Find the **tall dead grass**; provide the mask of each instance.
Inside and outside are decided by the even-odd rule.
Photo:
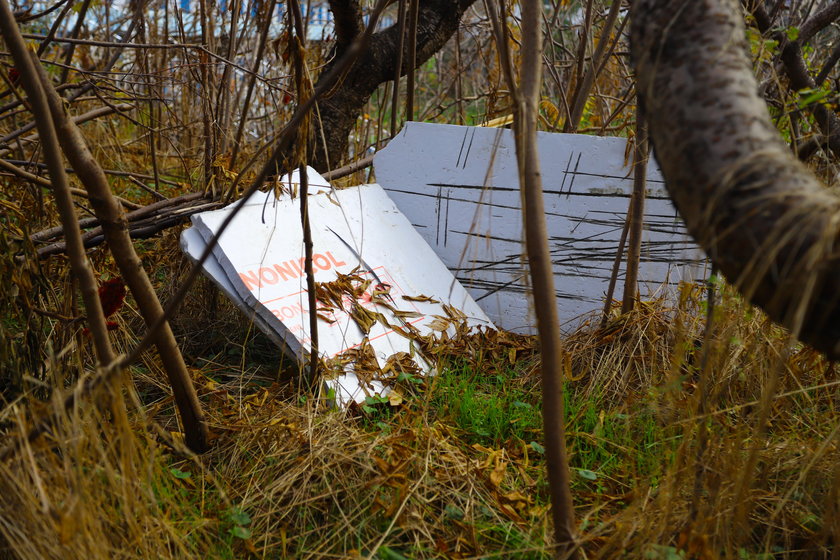
[[[491,447],[468,443],[468,434],[432,411],[423,391],[389,413],[378,426],[361,411],[336,412],[258,377],[249,384],[217,374],[247,371],[237,357],[206,362],[192,371],[211,422],[214,448],[202,458],[190,457],[179,443],[169,396],[153,383],[158,373],[148,371],[96,403],[85,403],[68,413],[51,433],[26,447],[0,468],[0,532],[4,556],[16,558],[196,558],[223,557],[312,558],[549,558],[550,550],[543,458],[523,441],[510,440]],[[680,305],[670,309],[663,301],[648,302],[629,315],[613,318],[604,329],[583,328],[566,340],[570,359],[568,389],[574,402],[600,410],[601,424],[640,417],[639,430],[654,430],[662,439],[652,447],[640,432],[634,444],[611,442],[578,418],[570,418],[570,447],[575,475],[574,491],[587,558],[829,558],[838,536],[838,441],[837,370],[810,350],[788,343],[786,335],[726,290],[707,332],[701,288],[685,287]],[[497,337],[452,343],[451,355],[485,345],[470,367],[500,371],[510,355],[528,356],[527,339]],[[582,469],[587,442],[598,440],[604,448],[618,447],[610,474],[592,482]],[[23,434],[40,407],[20,402],[7,406],[0,415],[8,439]],[[776,374],[779,387],[768,400],[767,429],[757,430],[763,390]],[[526,358],[509,383],[536,384],[535,364]],[[644,470],[637,466],[642,455],[661,461],[661,468]],[[754,470],[746,467],[753,448],[758,452]]]

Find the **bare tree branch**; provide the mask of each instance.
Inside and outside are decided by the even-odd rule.
[[[808,18],[799,28],[799,33],[797,40],[802,44],[806,44],[818,33],[840,18],[840,2],[833,1],[828,3],[825,7]]]
[[[119,105],[102,107],[94,109],[73,118],[74,123],[79,124],[115,113],[131,110],[134,106],[130,104],[121,104]],[[0,156],[6,155],[12,151],[10,147],[8,147],[8,143],[18,138],[35,127],[35,123],[30,123],[12,132],[0,139]],[[27,142],[34,142],[37,138],[37,134],[33,134],[22,138]]]
[[[347,151],[349,133],[362,109],[372,94],[380,84],[394,79],[397,74],[404,75],[426,61],[444,45],[454,33],[464,12],[476,0],[420,0],[417,29],[417,52],[413,68],[406,57],[402,57],[402,67],[398,69],[397,64],[400,41],[400,25],[395,24],[373,35],[353,66],[318,104],[318,113],[321,127],[331,132],[325,140],[326,146],[316,141],[311,165],[317,170],[323,171],[340,164]],[[325,66],[317,82],[316,87],[335,65],[340,56],[335,56]],[[276,162],[278,173],[287,171],[295,166],[283,167],[283,159],[289,159],[290,154],[282,154]],[[343,51],[337,46],[335,54],[340,55]]]
[[[828,7],[814,15],[803,25],[803,29],[807,26],[806,33],[802,31],[796,40],[790,40],[785,32],[779,31],[773,33],[775,40],[779,41],[781,52],[780,57],[783,67],[788,78],[791,91],[796,92],[805,89],[812,89],[818,86],[811,76],[803,57],[801,45],[838,17],[839,12],[835,14],[836,10],[840,9],[840,2],[834,2]],[[840,117],[822,103],[815,103],[809,107],[820,129],[827,140],[827,144],[836,157],[840,157]],[[762,5],[755,5],[751,8],[758,28],[763,34],[772,31],[773,21]]]
[[[648,134],[644,113],[638,109],[637,116],[633,164],[634,180],[633,191],[630,204],[629,219],[627,261],[622,302],[622,313],[626,313],[633,309],[638,299],[638,278],[644,220],[644,211],[649,151]]]
[[[163,316],[163,309],[135,250],[129,234],[124,212],[113,197],[106,176],[88,148],[84,139],[75,123],[66,115],[62,99],[52,87],[44,70],[40,69],[52,116],[56,123],[62,148],[86,189],[93,209],[102,225],[103,233],[125,281],[134,296],[139,310],[149,328]],[[154,333],[154,341],[169,379],[183,424],[186,444],[193,451],[199,453],[207,450],[207,428],[198,398],[169,324],[165,322]]]
[[[98,293],[97,283],[80,238],[78,222],[59,147],[59,133],[51,116],[47,97],[37,69],[21,35],[7,0],[0,0],[0,32],[14,59],[21,76],[22,84],[27,94],[39,134],[42,139],[43,151],[49,170],[67,244],[71,267],[80,287],[87,312],[89,326],[93,339],[98,362],[103,365],[113,362],[114,353],[109,340],[106,323]]]
[[[609,44],[611,52],[620,40],[620,34],[616,35],[615,39],[611,39],[611,35],[619,14],[622,0],[613,0],[611,7],[604,23],[596,50],[582,78],[579,82],[573,96],[571,115],[564,125],[564,132],[572,132],[576,130],[582,117],[589,95],[607,54],[607,48]]]
[[[20,178],[28,181],[41,187],[53,190],[54,186],[51,181],[37,175],[31,173],[23,169],[4,159],[0,159],[0,168],[4,169],[14,175]],[[131,209],[137,209],[142,206],[120,197],[114,197],[125,207]],[[87,197],[87,192],[82,189],[71,187],[67,187],[70,193],[77,196]]]
[[[840,59],[840,41],[838,41],[827,60],[825,62],[817,77],[815,78],[815,82],[818,87],[821,87]]]
[[[336,37],[336,44],[339,51],[346,49],[353,41],[358,36],[364,31],[362,19],[362,11],[358,0],[329,0],[329,7],[333,14]]]

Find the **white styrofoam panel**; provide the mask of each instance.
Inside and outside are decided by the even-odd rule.
[[[513,134],[510,130],[411,122],[375,156],[374,165],[377,181],[499,328],[528,333],[535,332],[524,246],[519,185]],[[625,139],[582,135],[539,133],[538,140],[549,235],[561,321],[572,327],[579,317],[602,307],[632,192],[632,155]],[[670,201],[656,162],[652,159],[648,167],[647,197],[640,269],[640,288],[643,298],[681,280],[702,278],[706,272],[703,253],[691,240]]]
[[[357,269],[357,274],[373,278],[390,286],[390,294],[397,308],[416,313],[416,317],[401,320],[385,307],[364,299],[358,303],[385,316],[395,326],[407,320],[424,334],[430,333],[436,317],[446,315],[441,304],[449,304],[465,313],[469,325],[494,327],[490,320],[378,185],[365,185],[334,191],[315,171],[309,169],[309,217],[314,247],[313,262],[316,282],[330,282]],[[219,240],[213,251],[213,261],[205,266],[205,271],[243,310],[249,310],[256,324],[282,343],[286,352],[302,360],[310,348],[309,315],[299,197],[286,193],[279,197],[270,192],[252,195]],[[369,340],[380,364],[398,352],[416,353],[411,341],[378,322],[366,336],[347,313],[337,310],[330,315],[334,322],[318,321],[319,354],[330,359]],[[195,260],[240,201],[224,208],[191,216],[195,231],[204,243],[197,242],[195,234],[185,232],[181,245]],[[345,376],[333,382],[339,401],[362,400],[365,394],[352,373],[348,371]],[[438,301],[407,301],[404,297],[426,295]],[[296,174],[283,180],[295,192],[298,178]],[[371,391],[378,392],[383,388],[378,383]],[[421,366],[427,365],[418,357]]]

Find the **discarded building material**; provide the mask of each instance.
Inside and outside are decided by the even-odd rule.
[[[530,300],[514,140],[511,130],[409,122],[389,144],[375,155],[374,166],[378,182],[498,327],[521,333],[535,333],[536,327]],[[632,152],[625,139],[566,134],[539,133],[539,148],[560,319],[573,327],[580,316],[601,308],[632,192]],[[705,256],[689,237],[668,196],[657,164],[650,158],[639,280],[641,297],[649,297],[663,286],[683,280],[700,279],[705,275]]]
[[[316,312],[319,319],[319,352],[324,359],[343,363],[342,353],[371,351],[380,368],[410,356],[423,369],[427,369],[416,345],[420,338],[445,331],[453,335],[457,324],[493,327],[492,323],[378,185],[366,185],[335,191],[314,170],[309,169],[309,211],[314,247],[313,266],[317,284],[318,310],[308,309],[297,174],[282,179],[283,194],[257,193],[249,199],[220,238],[211,258],[204,266],[205,273],[265,332],[289,354],[302,361],[310,348],[309,313]],[[193,227],[183,232],[181,241],[184,251],[196,261],[228,215],[238,206],[236,202],[225,208],[192,216]],[[364,400],[367,391],[378,393],[384,387],[376,382],[367,387],[348,369],[340,378],[328,381],[340,402]]]

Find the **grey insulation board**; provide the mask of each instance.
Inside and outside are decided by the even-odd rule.
[[[377,181],[499,328],[533,334],[535,327],[524,249],[520,195],[513,134],[510,130],[410,122],[373,160]],[[633,188],[632,151],[624,138],[548,133],[539,133],[538,139],[550,245],[561,321],[568,329],[580,323],[583,317],[602,307]],[[672,291],[678,281],[703,279],[707,269],[704,255],[689,237],[668,196],[659,168],[652,157],[649,165],[640,272],[640,293],[645,298]],[[622,262],[616,298],[621,296],[624,266]]]

